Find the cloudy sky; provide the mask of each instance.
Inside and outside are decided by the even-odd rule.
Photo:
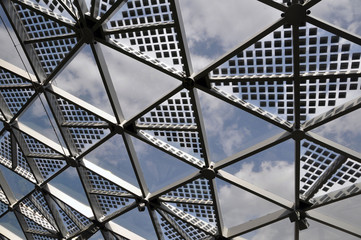
[[[280,12],[254,0],[243,1],[235,0],[220,1],[212,0],[180,0],[180,3],[194,70],[199,71],[218,58],[268,26],[280,18]],[[199,92],[211,153],[212,160],[216,162],[241,150],[281,132],[282,130],[201,92]],[[180,83],[166,75],[143,65],[108,48],[102,47],[125,117],[128,119],[171,90],[177,87]],[[293,142],[289,141],[227,168],[230,173],[292,201],[294,188],[294,178],[293,151]],[[108,113],[112,113],[109,102],[106,97],[104,88],[100,87],[102,83],[89,47],[84,47],[67,67],[55,80],[55,85],[88,102]],[[276,211],[278,207],[226,183],[219,181],[218,189],[224,221],[227,227]],[[193,169],[134,139],[146,178],[152,191],[164,186],[193,172]],[[360,0],[347,0],[329,1],[323,0],[311,10],[311,14],[354,33],[361,35]],[[119,136],[112,139],[87,156],[87,159],[108,170],[117,169],[114,173],[122,176],[126,180],[135,185],[136,180],[124,150],[124,144]],[[361,138],[361,132],[354,129],[361,129],[359,118],[360,111],[358,111],[318,128],[314,132],[361,152],[361,147],[356,140]],[[20,120],[57,142],[57,138],[48,122],[42,105],[39,99],[25,114]],[[290,239],[293,234],[293,226],[287,219],[249,234],[245,238],[255,240],[269,240]],[[359,214],[354,214],[361,211],[359,197],[328,207],[318,209],[322,212],[351,223],[361,221]],[[301,233],[301,239],[355,239],[350,236],[320,224],[310,221],[311,228]],[[0,28],[0,48],[1,58],[21,68],[23,66],[2,24]],[[145,231],[152,226],[149,220],[140,228],[134,222],[145,217],[137,211],[115,220],[149,239],[154,238],[154,233]],[[74,193],[65,183],[76,181],[76,172],[70,169],[56,178],[55,185],[86,203],[86,198],[83,192]],[[74,183],[79,190],[81,186],[79,181]],[[15,35],[10,28],[10,33],[15,39]],[[341,122],[344,127],[338,127]],[[2,166],[1,171],[7,171]]]

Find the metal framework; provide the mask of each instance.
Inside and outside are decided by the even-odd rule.
[[[317,208],[359,195],[361,191],[361,154],[316,134],[311,130],[361,108],[360,90],[361,86],[361,53],[356,50],[361,44],[361,38],[310,15],[309,9],[321,0],[296,1],[258,0],[280,11],[280,19],[258,34],[252,37],[199,72],[193,72],[178,0],[1,0],[1,5],[30,63],[34,76],[4,61],[0,60],[0,117],[3,127],[0,133],[0,163],[34,185],[22,199],[16,198],[10,185],[0,171],[0,216],[4,217],[13,211],[27,239],[88,239],[99,231],[105,239],[145,239],[137,234],[112,221],[131,211],[147,211],[158,239],[243,239],[242,235],[287,218],[294,222],[294,239],[299,239],[299,231],[308,228],[308,218],[361,239],[361,228],[321,214]],[[217,162],[212,161],[198,94],[201,91],[282,129],[281,133]],[[113,82],[100,45],[107,47],[168,75],[180,85],[130,119],[125,118]],[[295,189],[293,202],[235,176],[224,169],[288,140],[294,141]],[[114,114],[108,114],[55,86],[53,82],[85,45],[89,45]],[[280,207],[279,211],[245,222],[240,222],[229,228],[224,226],[217,186],[217,178]],[[133,143],[135,138],[194,168],[193,174],[155,191],[150,190]],[[87,160],[87,155],[116,135],[121,137],[138,183],[137,187]],[[61,141],[54,142],[18,120],[38,98],[45,99]],[[69,168],[75,168],[88,198],[89,206],[84,205],[52,185],[52,180]],[[20,239],[16,234],[0,226],[0,239]]]

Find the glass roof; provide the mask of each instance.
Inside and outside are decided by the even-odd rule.
[[[176,0],[2,0],[0,14],[0,239],[52,240],[57,239],[160,239],[168,240],[227,239],[348,239],[361,238],[361,231],[359,227],[361,182],[361,164],[359,118],[361,103],[361,39],[359,35],[359,1],[348,0],[338,11],[327,12],[333,6],[321,0],[250,0],[246,5],[244,1]]]

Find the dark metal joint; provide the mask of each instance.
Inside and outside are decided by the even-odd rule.
[[[114,132],[118,134],[122,134],[124,131],[124,130],[123,126],[115,124],[111,125],[110,128],[111,132]]]
[[[66,161],[69,166],[74,167],[79,167],[80,165],[80,161],[74,157],[69,156],[65,158]]]
[[[299,141],[305,138],[305,132],[301,129],[295,129],[292,133],[292,138],[295,140],[299,140]]]
[[[280,15],[285,18],[288,23],[294,25],[299,26],[306,21],[306,15],[307,9],[302,5],[298,3],[290,5],[285,13],[284,13]]]
[[[189,77],[190,78],[185,78],[183,81],[183,87],[189,90],[193,89],[195,85],[195,83],[194,79]]]
[[[203,168],[200,172],[203,178],[208,179],[206,180],[211,180],[215,178],[217,174],[215,170],[214,171],[213,166],[211,166],[207,168]]]

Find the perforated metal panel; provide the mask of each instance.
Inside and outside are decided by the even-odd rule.
[[[361,195],[361,158],[358,152],[314,133],[314,129],[352,113],[361,107],[361,38],[314,17],[307,11],[320,1],[258,0],[262,5],[279,10],[280,19],[258,34],[213,61],[201,71],[193,72],[191,60],[198,59],[194,54],[203,54],[200,59],[210,59],[212,54],[198,48],[201,40],[215,48],[224,48],[220,38],[216,40],[205,34],[188,42],[185,31],[189,31],[189,19],[183,20],[181,10],[189,11],[193,3],[185,4],[177,0],[1,0],[1,6],[18,40],[32,69],[22,70],[0,59],[0,163],[9,169],[0,173],[0,223],[13,210],[27,239],[91,239],[96,232],[106,239],[163,239],[167,240],[190,239],[230,239],[250,233],[251,237],[257,238],[261,227],[289,218],[292,225],[283,228],[295,228],[294,239],[300,239],[299,234],[308,218],[361,239],[360,229],[321,214],[316,208]],[[123,109],[133,107],[124,103],[128,88],[121,97],[114,86],[124,79],[109,64],[114,55],[134,60],[164,74],[179,86],[160,96],[151,96],[161,100],[148,103],[149,107],[138,112],[131,118],[123,115]],[[279,134],[231,155],[209,148],[220,141],[213,134],[207,135],[222,126],[226,128],[239,118],[231,114],[209,113],[219,107],[202,95],[208,95],[240,109],[241,113],[261,119],[256,123],[277,128]],[[228,167],[238,168],[238,163],[266,150],[295,166],[291,182],[295,182],[293,199],[286,199],[273,192],[240,178],[240,174],[229,174]],[[71,73],[79,69],[86,73],[88,66],[78,62],[78,53],[81,49],[94,57],[99,72],[97,81],[105,91],[100,98],[110,100],[110,114],[81,100],[55,85],[64,79],[81,87],[88,84],[86,74],[72,78]],[[220,210],[225,208],[224,196],[219,196],[223,187],[238,188],[278,206],[281,210],[259,217],[249,218],[244,222],[234,217],[229,228],[229,213],[222,214]],[[80,178],[81,189],[72,190],[85,193],[82,203],[60,190],[57,182],[61,174],[72,168],[77,174],[71,177]],[[32,128],[23,124],[23,118],[37,114],[36,99],[40,98],[48,112],[35,118],[49,122],[41,132],[55,134],[56,142]],[[134,139],[164,152],[163,157],[180,161],[172,176],[156,161],[159,156],[150,154],[144,159],[142,147]],[[272,152],[276,146],[286,141],[294,143],[294,154],[285,160],[282,152]],[[155,228],[149,233],[136,233],[114,222],[131,222],[136,218],[136,224],[146,229]],[[119,137],[125,145],[128,163],[119,160],[113,137]],[[13,189],[27,184],[9,183],[9,170],[25,179],[34,189]],[[159,171],[162,187],[156,184],[149,171]],[[1,239],[13,239],[15,235],[9,230],[2,229]],[[217,126],[206,125],[204,117],[217,117]],[[225,16],[207,12],[207,16],[223,23]],[[236,212],[242,214],[243,206],[234,198]],[[140,97],[147,97],[149,90],[139,86]],[[267,158],[252,163],[258,170]],[[109,47],[114,50],[111,57],[103,50]],[[213,6],[210,1],[209,6],[197,10],[202,18],[202,10]],[[236,129],[229,140],[234,144],[232,136],[240,136]],[[243,21],[233,23],[242,28]],[[257,126],[252,123],[246,123],[251,128]],[[348,140],[358,142],[357,136]],[[41,127],[40,121],[33,126]],[[219,160],[218,155],[227,155]],[[63,75],[69,66],[73,67]]]

